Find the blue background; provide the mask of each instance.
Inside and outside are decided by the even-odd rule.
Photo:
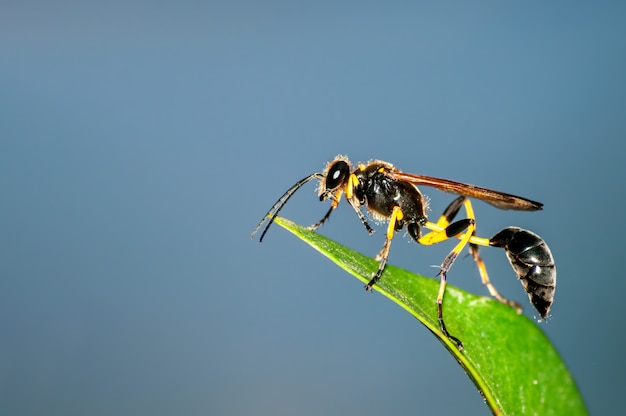
[[[626,8],[621,1],[586,5],[579,2],[439,4],[412,2],[311,2],[230,2],[226,5],[197,2],[23,2],[0,4],[0,412],[13,415],[48,414],[132,415],[199,414],[223,415],[482,414],[490,413],[468,377],[429,332],[404,311],[381,296],[365,294],[361,284],[277,226],[261,245],[248,235],[274,201],[296,180],[320,169],[337,154],[346,154],[355,162],[376,158],[390,161],[403,170],[478,184],[544,202],[546,210],[533,213],[502,211],[476,202],[479,234],[488,237],[509,224],[537,231],[550,245],[558,264],[559,280],[551,319],[541,324],[568,364],[592,413],[609,414],[622,407],[626,371],[623,311],[624,202],[626,113]],[[352,211],[343,203],[321,232],[373,257],[382,245],[382,228],[370,239]],[[394,241],[389,262],[430,276],[451,245],[420,247],[401,237]],[[500,249],[482,250],[496,288],[534,313]],[[315,222],[326,211],[309,184],[283,210],[284,215],[306,225]],[[457,261],[448,282],[475,293],[487,294],[470,259]],[[435,219],[451,196],[425,187]]]

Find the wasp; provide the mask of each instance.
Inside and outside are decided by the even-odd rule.
[[[521,197],[477,186],[444,179],[403,172],[388,162],[375,160],[353,167],[346,157],[340,155],[328,163],[323,171],[314,173],[298,181],[278,199],[251,234],[252,239],[267,220],[260,237],[262,241],[273,221],[284,206],[297,190],[313,179],[319,180],[318,193],[320,202],[330,200],[330,207],[323,217],[308,229],[316,229],[325,223],[339,204],[342,196],[354,210],[370,236],[374,231],[362,211],[363,206],[373,219],[388,223],[383,247],[376,257],[379,262],[378,268],[364,288],[369,291],[381,277],[388,259],[391,243],[395,233],[405,229],[412,240],[423,245],[432,245],[454,238],[460,240],[440,264],[438,274],[440,285],[436,301],[441,331],[462,350],[464,345],[446,329],[443,313],[443,302],[448,272],[463,249],[467,247],[476,264],[483,283],[494,298],[521,311],[520,305],[503,297],[491,283],[479,250],[480,246],[502,247],[514,271],[527,293],[530,300],[543,319],[547,316],[553,301],[556,283],[556,268],[550,249],[543,239],[533,232],[512,226],[503,229],[490,238],[476,237],[476,221],[470,198],[478,199],[504,210],[536,211],[542,209],[543,204]],[[417,185],[432,187],[442,191],[459,195],[444,211],[435,224],[427,220],[427,203]],[[454,221],[462,207],[466,218]],[[430,231],[422,234],[423,229]]]

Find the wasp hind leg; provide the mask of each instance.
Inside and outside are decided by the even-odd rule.
[[[438,310],[438,319],[440,324],[440,328],[446,337],[456,343],[457,347],[461,352],[464,348],[462,342],[457,338],[451,335],[447,330],[443,314],[443,299],[447,283],[447,273],[462,250],[468,243],[475,228],[475,221],[473,217],[450,224],[446,228],[446,235],[453,236],[457,235],[464,230],[467,230],[462,238],[448,255],[444,259],[439,268],[438,275],[440,279],[440,285],[436,301]]]
[[[446,327],[443,312],[443,300],[447,284],[447,274],[455,261],[461,252],[470,241],[474,233],[475,227],[475,220],[473,210],[470,201],[462,196],[454,200],[446,209],[439,219],[437,223],[432,223],[428,222],[423,226],[431,231],[419,239],[418,242],[425,245],[433,245],[452,238],[459,238],[460,240],[448,255],[444,259],[439,268],[438,275],[440,279],[440,285],[436,301],[438,310],[438,319],[440,324],[440,328],[443,334],[452,341],[456,343],[458,349],[463,350],[463,345],[461,341],[449,333]],[[463,205],[467,213],[467,218],[451,223]]]
[[[492,296],[500,302],[510,306],[516,310],[518,314],[522,314],[522,309],[521,305],[517,302],[508,299],[501,295],[493,285],[490,280],[487,272],[485,264],[480,255],[480,250],[478,245],[470,242],[469,247],[469,251],[472,257],[478,268],[482,283],[486,286],[491,296]]]
[[[494,246],[493,242],[489,239],[477,237],[474,230],[469,241],[468,248],[471,255],[477,266],[482,283],[486,286],[491,296],[499,301],[516,309],[520,314],[522,311],[520,304],[506,298],[500,294],[491,282],[484,262],[480,254],[479,246]],[[446,231],[462,206],[465,206],[469,218],[474,218],[473,210],[469,200],[462,196],[455,199],[446,209],[436,224],[427,223],[426,227],[434,231],[425,236],[430,241],[441,235],[442,231]],[[448,230],[447,235],[454,236]],[[444,239],[438,237],[437,242]],[[461,235],[456,238],[463,238]]]

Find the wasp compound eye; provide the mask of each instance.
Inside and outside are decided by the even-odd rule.
[[[325,190],[330,191],[334,190],[344,184],[350,173],[350,167],[348,163],[342,160],[338,160],[329,167],[325,180]]]

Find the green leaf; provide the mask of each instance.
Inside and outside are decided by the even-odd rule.
[[[462,340],[465,348],[462,352],[440,330],[437,317],[436,299],[439,286],[439,280],[417,275],[402,269],[387,265],[381,278],[374,289],[393,301],[414,316],[432,332],[462,366],[495,415],[527,414],[532,415],[587,415],[586,407],[572,377],[553,345],[535,322],[512,308],[490,298],[474,295],[448,285],[444,300],[444,310],[448,332]],[[275,222],[299,237],[363,283],[367,283],[378,266],[378,262],[283,218],[277,217]]]

